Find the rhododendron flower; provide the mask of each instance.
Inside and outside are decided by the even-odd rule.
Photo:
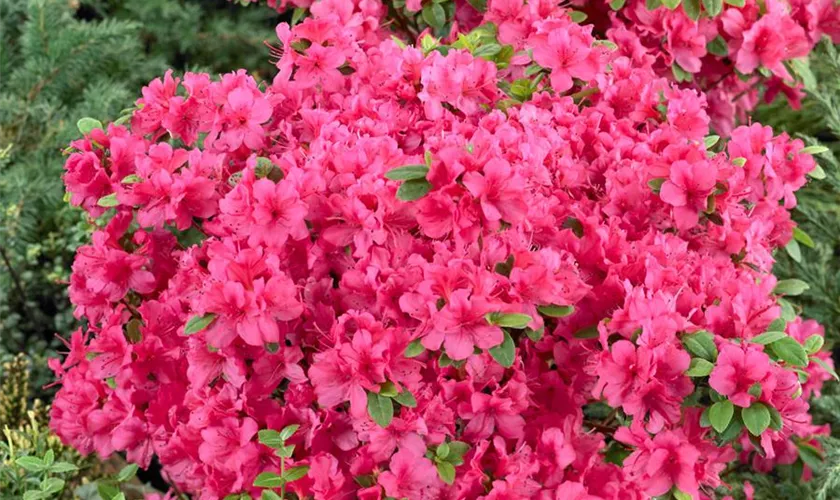
[[[721,347],[719,355],[709,380],[710,386],[722,395],[727,396],[733,404],[743,407],[749,407],[756,398],[748,392],[755,383],[761,385],[768,373],[770,362],[769,357],[754,345],[746,344],[742,346],[726,343]]]
[[[471,295],[469,290],[459,289],[451,294],[448,302],[432,320],[431,330],[421,339],[425,348],[438,350],[442,344],[449,357],[455,360],[467,359],[473,352],[474,348],[487,349],[501,344],[503,340],[503,333],[499,327],[488,324],[485,315],[491,311],[487,302],[479,296]]]
[[[674,216],[678,226],[684,229],[690,229],[696,225],[701,212],[707,208],[708,198],[713,192],[716,182],[716,169],[713,164],[699,163],[690,163],[681,159],[672,165],[669,177],[661,186],[660,196],[664,202],[674,207]]]

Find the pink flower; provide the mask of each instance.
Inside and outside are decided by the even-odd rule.
[[[384,489],[387,496],[398,498],[405,498],[428,499],[435,498],[441,483],[434,465],[426,458],[407,450],[403,450],[393,455],[390,461],[389,470],[379,475],[378,482]]]
[[[439,312],[433,320],[430,331],[422,339],[423,346],[429,349],[439,350],[442,344],[448,356],[455,361],[465,359],[473,353],[474,348],[487,349],[501,344],[504,339],[502,331],[499,327],[488,324],[484,314],[490,313],[489,305],[483,298],[471,295],[468,289],[459,289],[450,294],[449,301]]]
[[[755,384],[761,385],[767,375],[770,362],[769,357],[755,345],[744,343],[743,347],[729,343],[724,343],[720,348],[720,353],[709,379],[710,386],[722,395],[728,397],[733,404],[742,407],[749,407],[757,398],[749,393],[750,388]]]
[[[480,200],[482,211],[488,221],[495,222],[502,220],[512,223],[519,222],[527,212],[527,206],[523,199],[525,180],[518,176],[514,175],[510,165],[504,160],[492,160],[484,166],[483,175],[476,172],[467,172],[463,178],[463,183],[474,197]]]
[[[537,34],[533,35],[527,41],[532,48],[534,60],[540,65],[551,70],[551,85],[555,91],[561,93],[566,91],[573,86],[572,78],[577,78],[587,82],[593,78],[600,68],[599,53],[592,48],[593,39],[590,34],[591,26],[584,27],[567,21],[552,20],[542,22],[538,27]]]
[[[713,164],[701,163],[691,163],[681,160],[676,162],[671,166],[670,175],[661,187],[660,198],[666,203],[674,207],[674,217],[677,224],[681,229],[690,229],[697,224],[700,212],[706,209],[709,197],[712,193],[716,183],[716,168]]]

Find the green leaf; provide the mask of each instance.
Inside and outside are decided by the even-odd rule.
[[[737,166],[739,167],[743,167],[746,163],[746,158],[742,157],[737,157],[732,159],[731,160],[732,164]]]
[[[779,281],[773,291],[776,295],[798,296],[811,287],[808,284],[801,280],[797,279],[788,279],[786,280]]]
[[[647,10],[653,10],[661,6],[662,4],[662,0],[645,0],[645,5]]]
[[[770,427],[775,430],[781,430],[783,426],[782,418],[778,410],[772,407],[767,406],[770,413],[771,419]]]
[[[14,462],[20,467],[28,471],[33,472],[41,472],[44,468],[44,463],[40,458],[31,456],[18,457]]]
[[[815,244],[811,237],[808,234],[798,227],[793,228],[793,235],[795,239],[804,245],[809,248],[814,248]]]
[[[704,143],[705,149],[709,149],[713,147],[719,142],[720,138],[720,136],[716,135],[711,135],[704,138]]]
[[[269,472],[263,472],[258,475],[255,479],[253,486],[261,488],[278,488],[283,486],[286,482],[281,476],[275,473]]]
[[[404,201],[415,201],[425,196],[431,189],[432,185],[425,179],[412,179],[414,180],[409,180],[402,183],[399,188],[396,195],[399,200]]]
[[[263,490],[261,496],[261,500],[282,500],[282,499],[278,494],[271,490]]]
[[[112,193],[102,197],[97,201],[97,205],[101,207],[108,208],[117,206],[120,204],[117,198],[116,193]]]
[[[731,5],[737,7],[743,7],[745,4],[745,0],[724,0],[726,4]]]
[[[689,369],[684,373],[690,377],[703,377],[707,376],[713,371],[714,365],[710,362],[704,359],[700,358],[692,358]]]
[[[85,117],[77,120],[77,126],[79,130],[82,134],[86,136],[90,134],[92,130],[96,129],[100,129],[104,130],[102,123],[98,120],[89,117]]]
[[[693,497],[689,494],[682,491],[675,487],[674,487],[672,491],[672,494],[674,498],[674,500],[693,500]]]
[[[139,466],[135,464],[129,464],[120,470],[115,479],[120,483],[128,481],[134,478],[139,468]]]
[[[698,20],[700,16],[700,0],[684,0],[682,3],[683,9],[687,16],[694,21]]]
[[[661,0],[661,4],[670,10],[673,10],[681,4],[681,0]]]
[[[617,11],[623,8],[626,3],[626,0],[611,0],[609,4],[612,10],[613,10]]]
[[[785,337],[770,344],[771,348],[778,358],[786,362],[789,366],[807,367],[808,363],[808,357],[807,353],[801,344],[791,337]]]
[[[194,316],[186,323],[184,331],[185,335],[191,335],[204,330],[216,319],[217,315],[213,313],[209,313],[202,316]]]
[[[792,59],[788,61],[788,63],[793,72],[802,83],[806,90],[813,92],[817,87],[817,83],[816,78],[811,69],[808,58],[802,58]]]
[[[820,180],[824,179],[827,177],[825,172],[823,168],[819,165],[815,165],[814,169],[808,173],[808,177],[809,176],[815,179]]]
[[[451,463],[444,461],[438,462],[436,464],[437,469],[440,479],[446,483],[446,484],[451,485],[454,483],[456,473],[455,468]]]
[[[413,358],[418,356],[423,353],[425,349],[420,340],[421,339],[417,339],[408,344],[404,352],[404,357],[409,358]]]
[[[116,483],[101,481],[97,481],[97,491],[103,500],[114,500],[122,493]]]
[[[748,408],[742,409],[741,415],[744,424],[752,435],[759,436],[770,425],[771,419],[770,413],[768,409],[763,403],[755,402]]]
[[[499,326],[505,328],[523,329],[533,320],[529,315],[518,313],[510,313],[494,312],[492,313],[488,313],[485,317],[489,324]]]
[[[64,489],[65,481],[61,479],[57,478],[48,477],[43,480],[40,485],[41,491],[50,495],[60,492]]]
[[[788,301],[782,298],[778,298],[777,302],[781,309],[781,318],[787,322],[793,321],[796,319],[797,315],[793,305]]]
[[[49,449],[45,454],[43,460],[44,465],[48,467],[54,463],[55,459],[55,455],[53,450]]]
[[[56,462],[49,467],[49,472],[60,474],[64,473],[73,472],[79,470],[77,466],[71,463],[65,462]]]
[[[652,179],[647,183],[650,188],[656,193],[660,191],[662,186],[667,179],[667,178],[662,177],[664,178],[656,178]]]
[[[795,239],[791,239],[785,247],[786,252],[795,262],[800,263],[802,260],[802,256],[800,247],[798,243]]]
[[[724,400],[713,404],[709,409],[709,420],[713,428],[719,433],[721,433],[725,431],[729,425],[734,413],[734,407],[730,400]]]
[[[395,396],[393,399],[402,406],[411,408],[415,408],[417,405],[417,400],[411,392],[406,389]]]
[[[748,394],[756,398],[760,398],[762,393],[762,387],[760,382],[754,382],[750,387],[747,392],[748,392]]]
[[[572,10],[573,11],[569,11],[569,15],[572,21],[579,24],[583,23],[587,18],[587,14],[583,12]]]
[[[540,313],[545,316],[555,318],[561,318],[566,317],[572,314],[575,310],[574,306],[565,305],[567,306],[555,305],[550,305],[538,306],[537,308]]]
[[[408,166],[399,167],[386,172],[385,177],[391,180],[408,180],[425,179],[425,178],[429,171],[429,167],[425,165],[406,165]]]
[[[821,451],[812,445],[804,442],[799,442],[797,445],[799,456],[806,465],[812,469],[817,470],[823,465],[824,459]]]
[[[692,81],[693,75],[689,72],[683,69],[676,61],[672,63],[672,72],[676,81],[679,82],[687,82]]]
[[[724,57],[728,55],[728,46],[725,40],[719,35],[707,44],[707,51],[712,54],[720,57]]]
[[[798,152],[801,154],[812,154],[810,155],[820,154],[829,151],[827,147],[820,145],[813,145],[804,148]]]
[[[308,472],[311,466],[305,465],[303,466],[298,466],[292,467],[286,470],[282,475],[282,479],[287,483],[295,481],[304,477]]]
[[[504,330],[504,339],[501,345],[489,349],[489,353],[498,363],[504,367],[510,367],[514,364],[515,356],[515,346],[513,340],[508,332]]]
[[[733,418],[730,423],[728,427],[721,433],[719,433],[720,439],[724,442],[730,442],[739,437],[743,429],[743,425],[739,419]]]
[[[447,460],[457,466],[463,463],[463,457],[469,450],[469,446],[467,443],[460,441],[453,441],[449,443],[449,452]]]
[[[368,392],[367,397],[367,406],[368,412],[372,419],[376,423],[381,427],[386,428],[391,422],[394,415],[394,409],[392,400],[373,392]]]
[[[525,332],[526,336],[533,342],[537,342],[543,338],[545,328],[541,328],[538,330],[534,330],[526,327]]]
[[[428,3],[423,7],[422,14],[423,20],[430,26],[439,31],[446,24],[446,14],[442,6],[437,3]]]
[[[492,43],[484,45],[477,48],[472,54],[476,57],[480,57],[488,60],[492,60],[495,56],[501,52],[502,46],[497,43]]]
[[[579,339],[591,339],[599,337],[599,332],[596,324],[595,326],[586,327],[582,328],[574,333],[572,337]]]
[[[47,498],[49,498],[49,495],[41,491],[35,490],[25,491],[22,500],[37,500]]]
[[[818,334],[814,334],[807,338],[804,344],[804,348],[809,355],[817,354],[822,348],[824,344],[824,337]]]
[[[687,351],[696,357],[699,357],[708,361],[713,362],[717,359],[718,350],[715,344],[713,335],[706,331],[702,330],[691,334],[683,335],[682,342]]]
[[[436,457],[443,460],[448,457],[450,451],[448,443],[444,442],[439,444],[435,452]]]
[[[291,21],[291,25],[294,26],[298,24],[307,14],[307,9],[299,7],[294,9],[293,14]]]
[[[284,444],[285,439],[283,439],[278,431],[271,429],[263,429],[258,432],[258,442],[273,449],[277,449],[281,448]]]
[[[292,437],[299,428],[301,426],[298,424],[292,424],[285,427],[281,430],[279,434],[281,439],[285,441]]]
[[[722,0],[703,0],[703,6],[705,10],[711,18],[717,17],[721,13],[723,5]]]
[[[761,334],[749,340],[753,343],[764,345],[768,345],[781,339],[787,337],[786,333],[782,331],[769,331]]]
[[[295,445],[284,445],[277,449],[275,453],[278,457],[285,458],[291,458],[293,454],[295,449]]]

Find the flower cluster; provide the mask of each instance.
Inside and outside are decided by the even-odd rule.
[[[830,0],[577,0],[570,3],[575,9],[572,18],[599,36],[609,37],[636,66],[650,67],[659,75],[706,93],[712,126],[721,135],[728,136],[737,121],[745,122],[748,114],[763,100],[770,102],[782,93],[793,108],[799,108],[804,88],[814,84],[806,57],[824,35],[840,43],[840,6]],[[543,53],[533,58],[537,63],[552,69],[559,64],[576,66],[586,62],[586,53],[577,42],[580,38],[573,35],[551,35],[565,38],[549,44],[537,44],[530,38],[538,27],[534,22],[551,16],[558,2],[514,0],[403,0],[384,2],[395,12],[401,13],[396,26],[413,34],[428,28],[439,35],[457,38],[458,33],[483,24],[494,23],[499,27],[499,41],[520,51],[533,47]],[[567,84],[559,75],[551,84],[552,88],[562,92]],[[281,11],[287,8],[287,2],[269,1],[269,5]],[[311,0],[296,0],[294,7],[308,7]]]
[[[771,273],[774,252],[797,236],[789,212],[815,163],[804,143],[757,124],[733,129],[729,143],[709,134],[709,105],[703,94],[676,85],[604,43],[551,2],[533,2],[513,25],[499,17],[447,42],[427,36],[411,47],[383,29],[384,5],[372,0],[321,0],[301,24],[278,26],[278,73],[273,82],[257,82],[242,70],[214,80],[203,74],[168,75],[149,84],[124,125],[81,122],[84,138],[72,143],[64,177],[71,202],[99,220],[98,230],[76,256],[69,293],[85,326],[68,339],[69,355],[51,364],[62,384],[52,410],[51,429],[83,453],[121,453],[145,468],[156,455],[169,481],[204,500],[276,489],[313,499],[450,498],[637,499],[666,494],[698,499],[725,485],[727,464],[739,460],[763,471],[819,454],[807,401],[833,373],[819,325],[799,319],[785,296],[803,292],[804,282],[776,280]],[[489,2],[496,16],[502,2]]]

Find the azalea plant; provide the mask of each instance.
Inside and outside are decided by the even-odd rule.
[[[487,2],[485,18],[452,26],[446,37],[392,30],[393,7],[371,0],[323,0],[309,5],[309,16],[277,27],[277,76],[261,83],[242,70],[213,79],[207,74],[166,75],[146,86],[135,106],[113,125],[81,119],[82,137],[68,147],[65,179],[70,203],[85,209],[98,228],[76,255],[69,292],[83,326],[67,340],[68,355],[50,364],[62,383],[52,409],[51,429],[83,453],[122,453],[145,469],[155,455],[172,486],[200,498],[542,498],[723,498],[730,493],[728,474],[745,467],[761,472],[787,466],[805,480],[822,457],[818,438],[829,430],[812,423],[807,403],[835,373],[818,323],[800,318],[787,297],[803,293],[807,283],[773,277],[774,252],[811,241],[789,218],[797,190],[820,172],[812,156],[823,150],[757,124],[733,128],[727,140],[711,134],[711,100],[623,52],[617,41],[598,39],[574,11],[548,3]],[[507,3],[520,8],[515,27],[490,15]]]

